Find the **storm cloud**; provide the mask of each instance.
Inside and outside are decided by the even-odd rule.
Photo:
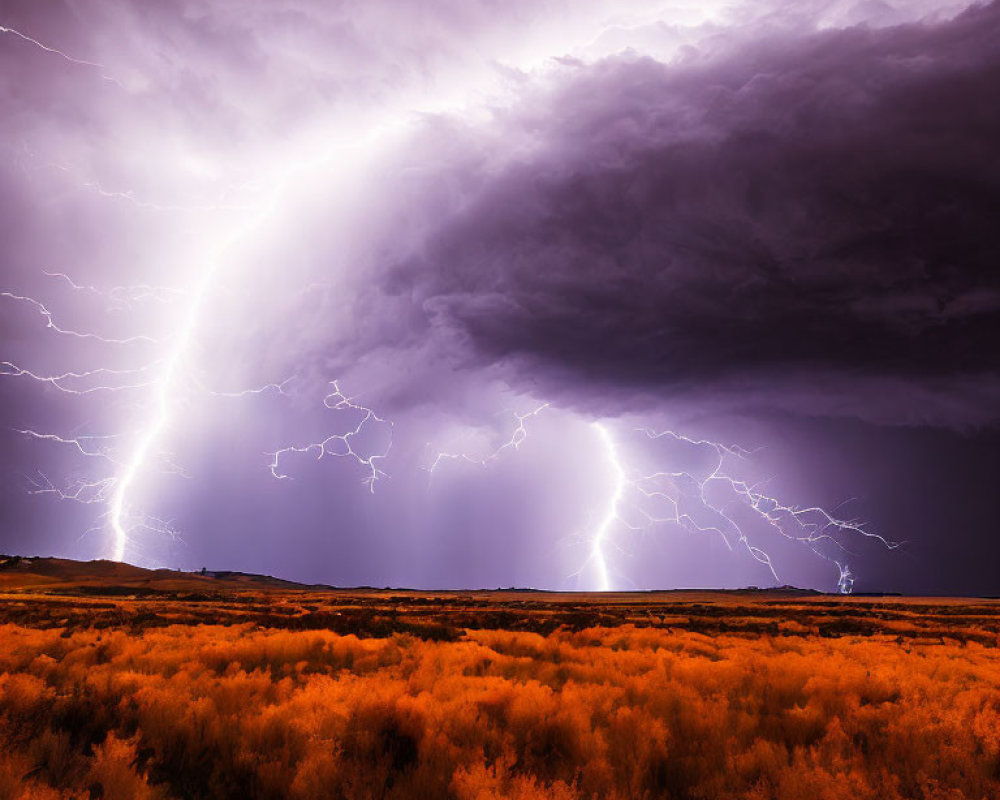
[[[721,56],[688,51],[669,64],[631,53],[591,64],[567,62],[520,104],[494,112],[487,147],[476,143],[477,129],[437,120],[434,135],[448,143],[436,170],[422,172],[410,190],[431,197],[422,240],[388,267],[389,292],[420,308],[413,318],[450,342],[462,339],[474,363],[507,363],[512,379],[540,381],[550,393],[578,394],[581,384],[600,388],[595,397],[671,393],[695,402],[793,406],[802,413],[847,414],[884,422],[967,426],[993,422],[1000,407],[997,355],[1000,351],[1000,230],[995,223],[1000,201],[1000,106],[994,100],[1000,80],[1000,4],[968,10],[950,22],[874,29],[866,26],[755,40]]]

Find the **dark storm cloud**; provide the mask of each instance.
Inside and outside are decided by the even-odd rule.
[[[418,181],[431,199],[432,231],[390,270],[389,291],[422,309],[423,324],[470,344],[475,362],[514,364],[511,372],[579,405],[580,384],[602,387],[595,396],[669,392],[695,400],[788,406],[807,413],[833,413],[898,423],[982,424],[996,420],[1000,342],[1000,157],[1000,4],[970,10],[951,21],[872,30],[866,27],[763,40],[720,59],[689,52],[672,65],[622,55],[590,66],[567,62],[547,89],[537,89],[516,108],[498,112],[487,144],[474,144],[475,130],[437,125],[450,150]],[[502,160],[491,149],[502,146],[516,155]]]

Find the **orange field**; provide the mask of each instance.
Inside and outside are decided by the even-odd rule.
[[[592,596],[505,592],[441,594],[220,589],[214,592],[88,585],[7,588],[0,598],[0,798],[623,798],[852,798],[1000,798],[1000,606],[994,602],[831,597],[772,593],[680,593]]]

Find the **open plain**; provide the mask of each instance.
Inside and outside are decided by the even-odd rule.
[[[261,576],[142,570],[119,563],[9,558],[0,567],[0,798],[567,798],[929,798],[1000,798],[1000,603],[994,600],[831,596],[796,590],[579,594],[524,591],[433,592],[305,587]]]

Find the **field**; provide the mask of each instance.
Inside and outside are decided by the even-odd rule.
[[[793,591],[582,595],[511,591],[438,593],[310,588],[244,575],[149,572],[118,564],[11,559],[0,565],[0,800],[7,798],[500,798],[725,798],[826,800],[836,798],[1000,798],[1000,603],[990,600],[835,597]]]

